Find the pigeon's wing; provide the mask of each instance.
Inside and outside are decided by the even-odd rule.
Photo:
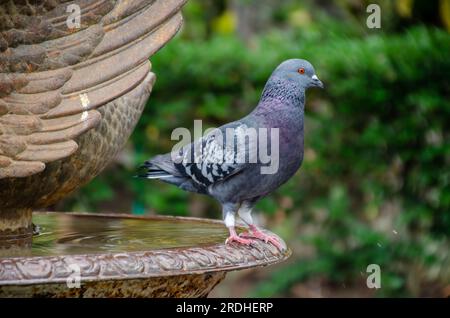
[[[175,166],[181,174],[192,179],[194,182],[206,187],[223,181],[237,174],[242,172],[251,165],[257,163],[257,136],[254,130],[244,124],[240,124],[216,129],[197,141],[189,145],[184,147],[175,155],[174,162]]]

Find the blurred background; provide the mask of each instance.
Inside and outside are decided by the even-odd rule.
[[[244,116],[253,109],[271,72],[281,61],[291,58],[309,59],[326,86],[326,90],[310,90],[307,95],[306,115],[305,160],[299,173],[273,195],[260,202],[254,214],[260,224],[283,237],[294,252],[285,264],[229,274],[210,296],[237,297],[257,296],[320,297],[450,296],[450,290],[450,32],[450,0],[428,1],[409,0],[383,1],[343,0],[326,1],[264,0],[190,0],[184,9],[185,25],[177,37],[151,59],[158,79],[141,119],[126,147],[103,173],[52,210],[181,215],[214,218],[221,218],[220,206],[208,197],[187,193],[161,182],[132,178],[138,166],[150,156],[170,151],[175,142],[170,140],[171,131],[178,126],[192,129],[194,119],[203,119],[203,127],[216,127]],[[378,3],[381,9],[381,28],[368,29],[366,8],[371,3]],[[368,264],[379,264],[381,271],[381,289],[369,289],[366,285]]]

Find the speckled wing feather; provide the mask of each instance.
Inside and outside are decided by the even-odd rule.
[[[0,29],[0,178],[29,176],[44,170],[46,163],[68,157],[78,149],[77,138],[100,123],[101,115],[98,108],[133,89],[151,76],[150,85],[155,80],[147,59],[175,34],[183,21],[178,10],[186,0],[122,1],[88,0],[80,2],[82,15],[80,29],[70,30],[66,22],[71,13],[66,10],[67,4],[60,0],[35,8],[34,14],[29,15],[25,9],[13,3],[2,9],[11,10],[10,17],[22,15],[22,19],[11,19],[7,24],[9,28],[5,30]],[[11,28],[19,20],[22,24]]]
[[[195,142],[182,148],[175,159],[175,166],[182,175],[190,178],[195,182],[206,187],[223,181],[232,176],[241,172],[250,164],[255,164],[256,160],[257,138],[245,138],[248,127],[240,122],[236,122],[214,130],[202,138]]]

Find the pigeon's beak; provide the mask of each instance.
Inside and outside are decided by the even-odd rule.
[[[311,77],[313,81],[313,86],[316,87],[324,88],[324,84],[319,79],[316,74],[315,76],[315,74]]]

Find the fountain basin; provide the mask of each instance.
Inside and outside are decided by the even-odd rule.
[[[224,245],[228,232],[221,221],[193,218],[162,216],[143,217],[130,215],[74,213],[36,212],[32,214],[34,223],[40,226],[40,234],[34,237],[31,248],[14,247],[0,251],[0,297],[205,297],[225,276],[228,271],[245,269],[253,267],[270,265],[287,259],[291,253],[289,248],[282,252],[270,244],[258,241],[252,246]]]

